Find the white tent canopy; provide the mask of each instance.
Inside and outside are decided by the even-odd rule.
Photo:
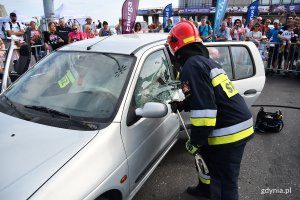
[[[61,4],[61,6],[55,10],[55,18],[59,19],[60,18],[64,18],[66,20],[73,19],[77,19],[78,21],[83,19],[84,20],[85,20],[87,16],[84,14],[83,14],[79,11],[74,10],[72,9],[68,6],[64,4]]]
[[[14,11],[12,12],[16,13],[17,17],[17,21],[19,22],[28,23],[31,21],[33,21],[37,22],[37,20],[38,19],[34,18],[24,15],[18,13],[20,12]],[[1,17],[0,18],[0,22],[9,22],[10,20],[10,16],[8,15],[9,16]]]

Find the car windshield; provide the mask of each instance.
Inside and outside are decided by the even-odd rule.
[[[25,74],[14,84],[9,89],[5,91],[4,95],[14,104],[23,106],[25,110],[29,108],[37,110],[53,110],[57,113],[61,113],[74,118],[78,118],[95,122],[109,122],[113,117],[117,107],[120,97],[122,97],[123,88],[127,85],[126,82],[128,76],[134,63],[135,57],[131,56],[122,55],[87,52],[74,52],[58,51],[51,54],[41,61]]]

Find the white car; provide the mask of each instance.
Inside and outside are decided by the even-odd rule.
[[[131,199],[136,193],[177,140],[180,127],[178,116],[171,112],[168,102],[180,96],[177,88],[172,64],[166,45],[167,34],[147,34],[117,35],[107,37],[99,37],[70,44],[48,55],[6,89],[9,75],[6,68],[4,73],[3,92],[0,96],[0,199],[6,200],[39,199],[59,200],[61,199],[112,200]],[[255,45],[250,42],[225,42],[223,43],[206,43],[213,58],[220,63],[246,101],[250,107],[262,91],[265,81],[263,62]]]

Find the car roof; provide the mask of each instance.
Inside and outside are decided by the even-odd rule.
[[[69,44],[59,49],[59,51],[86,51],[108,53],[125,54],[129,55],[132,54],[139,49],[145,46],[150,44],[154,44],[158,42],[162,42],[166,41],[168,34],[162,33],[147,33],[143,34],[131,34],[115,35],[104,37],[98,37]]]

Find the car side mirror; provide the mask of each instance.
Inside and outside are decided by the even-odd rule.
[[[139,116],[147,118],[160,118],[166,116],[168,112],[168,109],[166,105],[162,103],[152,102],[148,102],[142,107],[144,108],[139,108],[135,109],[135,113],[138,117]]]

